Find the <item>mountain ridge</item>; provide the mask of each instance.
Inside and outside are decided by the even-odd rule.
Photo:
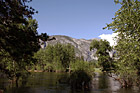
[[[80,57],[84,56],[83,57],[85,61],[97,60],[97,57],[95,57],[96,50],[94,50],[90,51],[90,44],[92,41],[92,40],[96,39],[97,40],[101,40],[97,38],[87,40],[82,38],[83,39],[78,39],[63,35],[53,35],[51,36],[50,37],[50,38],[55,37],[56,39],[57,40],[46,41],[46,45],[51,44],[49,45],[53,45],[57,43],[66,44],[68,44],[69,43],[75,47],[76,56]],[[43,49],[43,46],[42,47]]]

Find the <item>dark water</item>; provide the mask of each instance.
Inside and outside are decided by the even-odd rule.
[[[80,90],[76,91],[72,91],[70,87],[66,82],[67,79],[69,75],[68,73],[51,73],[43,72],[41,73],[32,73],[32,74],[25,82],[21,83],[20,84],[18,88],[16,87],[12,87],[12,85],[8,83],[6,79],[0,79],[0,89],[3,89],[4,91],[4,93],[140,93],[140,91],[136,88],[128,89],[124,89],[120,88],[120,86],[118,82],[113,80],[113,79],[108,77],[104,74],[95,73],[97,74],[92,82],[92,89],[89,91],[84,91]]]

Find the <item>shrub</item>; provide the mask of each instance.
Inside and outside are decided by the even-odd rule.
[[[72,89],[83,89],[86,90],[84,89],[88,90],[90,87],[90,82],[92,79],[92,75],[83,70],[75,70],[75,71],[71,73],[70,78],[70,84]]]

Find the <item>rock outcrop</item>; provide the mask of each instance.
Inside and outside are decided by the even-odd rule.
[[[60,35],[55,35],[53,36],[49,36],[51,37],[55,37],[56,39],[57,40],[47,41],[46,40],[46,45],[50,44],[53,45],[57,43],[66,44],[70,43],[71,44],[75,47],[76,56],[80,57],[83,56],[85,61],[97,60],[97,57],[95,55],[96,50],[92,51],[90,51],[90,44],[93,39],[88,40],[84,39],[76,39],[68,36]],[[99,39],[98,39],[96,40],[101,40]],[[43,44],[42,47],[43,49]]]

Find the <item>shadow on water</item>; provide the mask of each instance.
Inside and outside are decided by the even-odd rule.
[[[0,79],[0,89],[3,89],[4,91],[4,93],[140,93],[137,89],[124,89],[120,88],[120,86],[118,82],[113,80],[113,79],[108,77],[108,76],[104,74],[94,73],[96,74],[92,82],[92,89],[89,91],[84,91],[80,90],[76,91],[72,91],[68,83],[67,84],[67,79],[69,75],[68,73],[55,73],[51,72],[51,73],[46,72],[42,72],[40,73],[32,73],[32,75],[25,81],[21,83],[20,87],[13,87],[8,83],[6,79]]]
[[[127,89],[121,88],[121,86],[119,82],[114,80],[113,78],[109,77],[104,73],[100,73],[99,75],[99,73],[95,73],[95,76],[92,82],[92,89],[90,93],[140,93],[140,91],[137,89],[132,88],[134,89]]]

